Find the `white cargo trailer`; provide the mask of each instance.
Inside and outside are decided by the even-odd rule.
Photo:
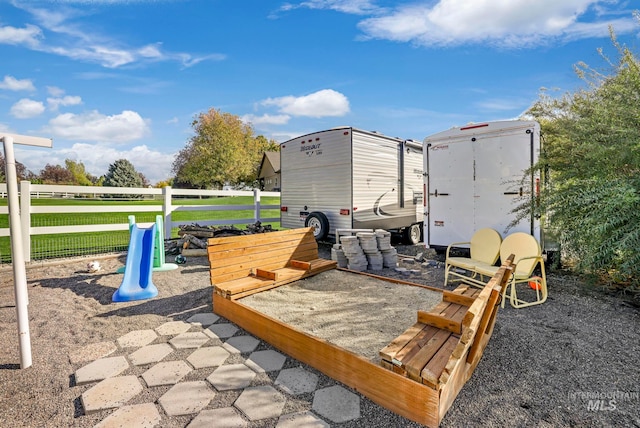
[[[468,241],[476,230],[486,227],[494,228],[505,237],[507,233],[522,231],[535,236],[544,245],[539,219],[533,216],[523,220],[507,231],[507,227],[515,217],[511,212],[515,206],[525,198],[534,203],[540,184],[538,176],[532,173],[524,174],[538,159],[540,148],[540,126],[534,121],[508,120],[473,124],[455,128],[429,136],[424,141],[425,188],[428,195],[425,206],[424,241],[426,246],[442,250],[452,243]]]
[[[340,127],[301,136],[281,144],[281,226],[285,228],[312,227],[317,240],[325,239],[329,235],[335,235],[336,229],[383,229],[402,233],[406,240],[415,243],[421,240],[423,209],[423,160],[421,143],[391,137],[350,127]]]

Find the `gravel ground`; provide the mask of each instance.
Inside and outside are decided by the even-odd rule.
[[[460,393],[442,422],[442,427],[479,426],[640,426],[640,370],[637,363],[640,347],[638,302],[589,288],[571,275],[555,273],[549,276],[549,299],[545,304],[517,310],[508,306],[499,311],[495,331],[473,376]],[[75,260],[53,265],[34,265],[28,269],[29,306],[33,367],[20,371],[17,332],[11,270],[0,270],[0,427],[39,427],[94,426],[104,415],[83,415],[79,397],[90,385],[76,386],[72,375],[82,364],[70,362],[70,356],[86,345],[115,339],[132,330],[158,327],[168,317],[181,321],[196,313],[211,310],[211,289],[209,284],[208,263],[205,258],[191,258],[177,270],[154,275],[154,282],[160,291],[159,297],[145,301],[111,304],[111,296],[123,277],[113,272],[125,262],[122,257],[100,259],[103,269],[95,274],[86,272],[87,260]],[[413,427],[418,426],[364,399],[361,410],[363,417],[357,424],[349,423],[337,426]],[[420,284],[442,287],[443,270],[436,257],[429,268],[417,263],[403,262],[406,267],[421,271],[408,277],[387,268],[378,274],[402,278]],[[424,251],[418,246],[396,246],[399,253],[411,256]],[[321,255],[328,258],[330,246],[322,244]],[[332,380],[322,376],[321,383],[330,384]],[[187,419],[173,426],[185,426]]]

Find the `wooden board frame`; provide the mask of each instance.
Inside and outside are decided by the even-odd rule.
[[[378,404],[402,416],[426,426],[437,427],[440,421],[439,392],[427,386],[395,373],[356,354],[320,338],[308,334],[257,311],[243,304],[238,300],[227,299],[213,292],[213,307],[215,313],[233,322],[245,330],[265,341],[289,356],[311,366],[332,378],[352,388]]]
[[[320,371],[330,377],[352,388],[381,406],[409,419],[429,427],[437,427],[464,385],[468,381],[476,367],[492,333],[499,301],[511,273],[513,254],[499,271],[478,295],[462,321],[465,328],[458,344],[452,354],[456,358],[450,358],[440,379],[434,379],[430,386],[397,373],[393,366],[375,364],[362,356],[302,331],[249,307],[236,300],[213,293],[213,308],[215,313],[229,320],[288,355]],[[401,281],[406,284],[417,286],[421,285]]]

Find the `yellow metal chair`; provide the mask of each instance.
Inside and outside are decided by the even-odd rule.
[[[493,267],[499,257],[502,238],[500,234],[496,230],[489,228],[483,228],[476,231],[468,242],[463,242],[453,243],[449,245],[446,252],[445,267],[445,280],[444,285],[446,286],[450,276],[458,277],[455,279],[472,283],[475,285],[484,286],[484,281],[476,279],[477,273],[476,266]],[[463,246],[468,245],[470,249],[470,257],[451,257],[450,252],[453,247]],[[461,273],[455,272],[455,267],[466,271],[472,273],[471,277]],[[489,277],[493,276],[494,273],[489,274]],[[497,273],[498,267],[494,267]]]
[[[529,234],[522,232],[517,232],[507,236],[502,242],[500,249],[500,255],[501,259],[505,259],[511,254],[515,255],[514,261],[515,267],[509,286],[509,296],[505,288],[503,295],[502,307],[504,307],[506,298],[510,300],[511,304],[514,308],[520,308],[544,303],[548,296],[544,262],[540,245],[535,237]],[[529,282],[533,284],[532,288],[535,292],[536,299],[527,301],[518,297],[517,286],[523,284],[529,286]],[[496,270],[480,266],[476,266],[476,272],[481,275],[491,275]],[[539,276],[534,274],[534,270],[539,265],[541,273]]]

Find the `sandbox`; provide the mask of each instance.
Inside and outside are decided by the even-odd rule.
[[[416,298],[409,293],[425,286],[340,269],[335,273],[336,263],[318,258],[317,246],[311,228],[269,233],[264,236],[251,235],[225,238],[212,238],[207,242],[213,289],[213,311],[292,357],[319,370],[328,376],[354,389],[378,404],[400,415],[427,426],[437,426],[476,367],[493,330],[499,297],[509,276],[510,259],[481,291],[462,288],[458,291],[428,290],[428,302],[416,303],[425,307],[409,307]],[[357,347],[370,340],[367,326],[393,306],[409,318],[390,313],[389,317],[378,326],[391,329],[378,337],[379,342],[366,349]],[[295,309],[292,296],[292,289],[305,295],[313,291],[324,293]],[[339,284],[357,284],[353,302],[340,297]],[[401,298],[401,305],[389,303],[390,297],[382,297],[385,292],[396,287],[392,295]],[[323,321],[307,320],[313,312],[325,312]],[[318,310],[320,300],[334,300],[327,309]],[[351,335],[342,346],[336,343],[346,331]],[[384,359],[376,364],[375,347]],[[369,296],[377,306],[377,310],[372,310],[373,303],[366,303]],[[293,283],[293,288],[281,288]],[[307,280],[316,276],[315,282]],[[258,303],[265,305],[258,310]]]

